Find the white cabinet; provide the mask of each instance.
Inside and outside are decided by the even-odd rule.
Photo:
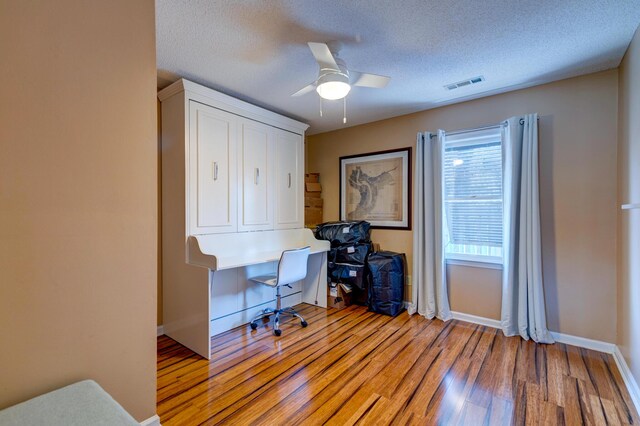
[[[255,121],[247,119],[192,100],[189,104],[189,177],[188,181],[189,195],[188,208],[190,235],[297,228],[303,227],[303,202],[304,158],[302,136]]]
[[[273,230],[274,189],[273,184],[274,176],[273,172],[274,156],[274,128],[251,120],[243,120],[241,136],[239,140],[240,191],[239,222],[238,231]]]
[[[282,130],[276,129],[275,135],[276,143],[275,166],[276,182],[275,186],[276,194],[276,212],[275,229],[299,228],[303,227],[304,219],[304,201],[303,197],[304,161],[303,143],[301,135]]]
[[[263,308],[275,305],[273,288],[252,283],[249,278],[273,268],[281,250],[308,245],[318,245],[305,286],[286,290],[286,303],[291,305],[303,301],[324,306],[327,287],[317,284],[326,282],[326,246],[313,239],[310,231],[303,228],[303,138],[307,125],[183,79],[163,89],[159,94],[162,112],[162,231],[163,319],[165,333],[205,357],[210,357],[210,333],[215,334],[247,322]],[[195,240],[214,244],[215,257],[191,250],[190,242]]]
[[[163,220],[169,228],[179,225],[183,232],[180,238],[186,240],[191,235],[201,235],[303,228],[304,153],[303,138],[307,125],[246,103],[185,80],[180,80],[161,92],[162,110],[163,166]]]
[[[189,107],[189,216],[191,234],[204,234],[226,232],[235,232],[237,228],[237,175],[236,146],[238,119],[235,115],[192,101]]]

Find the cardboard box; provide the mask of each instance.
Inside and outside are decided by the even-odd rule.
[[[322,190],[321,184],[319,183],[305,183],[305,188],[306,192],[316,192],[320,193]]]
[[[305,192],[305,198],[314,198],[318,199],[321,198],[321,192]]]
[[[327,303],[327,308],[342,309],[352,304],[352,299],[351,295],[352,291],[350,286],[343,284],[330,283],[328,290]]]
[[[323,199],[321,198],[309,197],[305,197],[305,207],[309,207],[322,208],[323,206]]]
[[[308,173],[306,174],[305,175],[305,183],[319,183],[319,173]]]
[[[314,226],[323,222],[323,212],[322,208],[305,208],[305,226]]]

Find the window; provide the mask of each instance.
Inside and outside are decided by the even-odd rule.
[[[444,230],[445,258],[450,259],[496,263],[502,263],[503,206],[502,181],[502,140],[500,127],[445,136],[445,149],[443,162],[444,196],[444,205],[445,211]]]

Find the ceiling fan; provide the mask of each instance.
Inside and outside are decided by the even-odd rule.
[[[310,92],[315,89],[322,99],[332,100],[336,100],[345,98],[353,86],[376,88],[383,88],[388,84],[390,77],[354,71],[348,69],[344,60],[338,56],[339,51],[342,46],[340,42],[332,42],[328,44],[323,43],[309,42],[309,47],[320,68],[318,77],[315,81],[296,92],[291,96],[300,96]]]

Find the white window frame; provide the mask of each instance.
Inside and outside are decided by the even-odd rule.
[[[499,259],[499,261],[491,261],[483,260],[490,256],[480,256],[484,259],[480,260],[474,259],[466,260],[460,259],[456,257],[454,258],[450,257],[445,259],[446,265],[454,265],[472,267],[478,267],[487,269],[503,270],[502,258],[497,257],[494,259]]]
[[[454,147],[474,145],[490,142],[495,142],[496,135],[500,136],[501,148],[504,142],[503,137],[502,126],[497,126],[491,128],[465,131],[458,133],[454,132],[450,135],[445,134],[443,150],[450,147]],[[498,256],[480,255],[456,253],[447,253],[446,247],[443,247],[445,262],[448,264],[479,267],[483,267],[491,269],[502,269],[503,261],[503,257]],[[447,224],[443,220],[443,235],[447,236]],[[445,184],[443,179],[442,186],[443,199],[445,194]],[[446,221],[447,220],[446,209],[443,204],[443,213]],[[444,174],[444,157],[443,159],[442,169]],[[442,244],[447,244],[446,237]],[[504,214],[504,198],[503,200],[503,216]]]

